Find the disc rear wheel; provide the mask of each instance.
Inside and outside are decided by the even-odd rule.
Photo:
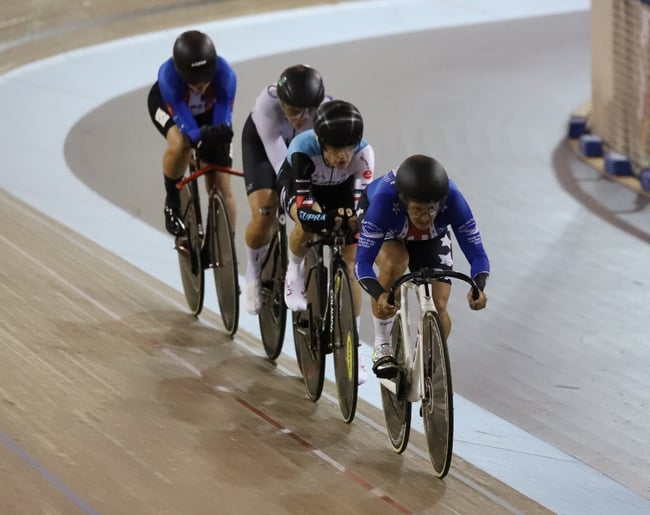
[[[200,233],[201,219],[195,182],[191,182],[185,185],[181,191],[182,220],[186,229],[186,233],[175,238],[175,242],[184,294],[191,313],[196,316],[201,312],[203,305],[205,284],[203,267],[201,261],[201,247],[203,239]]]
[[[286,271],[286,253],[282,247],[283,243],[279,234],[272,239],[261,273],[261,292],[262,302],[259,314],[259,322],[263,345],[268,358],[274,360],[280,355],[284,338],[286,322],[286,308],[283,297],[284,279]],[[284,231],[284,226],[281,226],[280,231]]]
[[[324,269],[316,248],[311,247],[307,253],[305,260],[306,292],[308,300],[307,310],[293,313],[294,329],[294,339],[298,363],[301,371],[308,396],[313,401],[317,401],[320,397],[323,389],[325,370],[325,354],[324,343],[321,338],[320,330],[322,322],[323,304],[322,296],[324,291],[322,284],[324,277]]]
[[[399,370],[395,379],[381,379],[381,396],[385,422],[390,443],[396,453],[402,453],[407,447],[410,435],[411,417],[411,403],[406,396],[408,390],[406,364],[402,328],[402,318],[398,315],[395,320],[392,331],[392,344]]]
[[[234,335],[238,328],[239,308],[239,289],[237,263],[235,247],[233,237],[233,231],[222,194],[213,192],[210,196],[210,212],[212,233],[210,233],[212,265],[214,276],[217,298],[222,320],[226,330],[230,335]]]

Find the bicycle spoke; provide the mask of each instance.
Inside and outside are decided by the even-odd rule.
[[[350,282],[344,262],[338,268],[334,276],[333,292],[334,296],[334,312],[330,315],[334,317],[334,335],[333,347],[335,374],[339,405],[344,420],[349,423],[353,420],[356,411],[358,387],[358,335],[356,325],[355,311]]]
[[[449,359],[446,342],[441,330],[440,320],[435,312],[426,312],[424,319],[423,332],[421,341],[424,363],[425,396],[422,402],[422,413],[430,458],[437,477],[443,478],[447,473],[451,464],[453,440],[453,394]]]
[[[381,387],[381,395],[385,421],[390,443],[397,453],[402,453],[407,447],[410,435],[411,417],[411,404],[406,397],[406,390],[405,351],[402,330],[402,318],[398,315],[395,321],[392,332],[392,343],[399,369],[398,375],[392,380],[382,380]],[[395,394],[387,386],[387,382],[390,382]]]
[[[261,274],[261,289],[262,303],[259,313],[259,322],[263,345],[268,358],[274,360],[280,355],[284,338],[286,322],[286,308],[283,297],[284,278],[286,271],[286,261],[284,257],[282,238],[276,235],[271,243]],[[284,226],[281,226],[280,231],[284,231]]]
[[[308,395],[312,401],[317,401],[320,397],[324,385],[325,365],[325,354],[320,336],[321,318],[321,283],[324,272],[322,264],[319,260],[317,249],[311,247],[305,258],[306,288],[308,300],[308,306],[306,311],[293,313],[294,339],[298,361]]]

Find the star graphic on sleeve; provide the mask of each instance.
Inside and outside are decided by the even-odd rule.
[[[399,214],[400,210],[400,207],[399,202],[396,202],[392,204],[392,210],[395,215]]]
[[[440,242],[442,247],[446,247],[451,248],[451,240],[449,237],[448,233],[444,233],[446,234],[441,238]]]

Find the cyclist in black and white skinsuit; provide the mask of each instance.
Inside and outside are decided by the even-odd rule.
[[[353,104],[340,100],[332,100],[318,107],[314,115],[314,129],[302,133],[292,140],[287,152],[287,156],[277,180],[283,209],[296,222],[289,236],[288,263],[285,281],[284,300],[289,310],[298,311],[307,309],[304,259],[307,251],[306,242],[315,234],[332,232],[345,224],[352,234],[357,233],[356,210],[360,196],[372,179],[374,171],[375,159],[373,147],[363,138],[363,120],[360,112]],[[354,276],[354,265],[356,250],[356,238],[351,236],[341,252],[348,266],[350,278]],[[352,286],[356,318],[358,327],[361,307],[361,294],[359,285],[355,282]],[[363,360],[359,355],[359,385],[366,381],[367,374]]]
[[[319,72],[308,65],[293,65],[282,72],[277,83],[264,88],[257,97],[252,111],[245,122],[242,134],[243,165],[247,195],[251,211],[251,219],[246,227],[245,240],[247,251],[247,267],[243,291],[244,307],[252,314],[257,314],[261,306],[260,287],[260,272],[274,231],[279,199],[275,189],[276,177],[286,157],[288,145],[297,134],[312,128],[312,114],[315,108],[331,99],[325,96],[323,81]]]

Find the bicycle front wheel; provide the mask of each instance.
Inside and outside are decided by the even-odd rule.
[[[334,278],[334,310],[331,316],[334,316],[333,327],[334,331],[332,344],[336,383],[340,411],[346,423],[350,423],[354,418],[357,404],[358,384],[358,348],[359,340],[356,324],[355,309],[349,277],[344,264],[337,268]]]
[[[203,306],[205,281],[203,267],[201,261],[201,249],[203,238],[201,224],[200,208],[198,201],[196,183],[192,182],[187,184],[181,189],[182,220],[186,229],[185,234],[176,237],[175,242],[184,294],[190,311],[194,316],[198,316]]]
[[[284,230],[284,225],[280,225],[277,235],[273,238],[261,272],[261,291],[262,303],[259,313],[259,321],[262,340],[265,352],[269,359],[274,360],[280,355],[284,338],[286,322],[286,308],[283,297],[284,279],[286,271],[286,234]]]
[[[402,453],[407,447],[410,435],[411,419],[411,403],[407,397],[408,387],[407,383],[406,356],[402,328],[402,318],[398,315],[395,320],[392,331],[392,344],[399,372],[393,379],[381,379],[381,396],[385,422],[390,443],[396,453]]]
[[[453,395],[450,364],[446,340],[442,332],[440,320],[438,314],[434,312],[428,312],[424,314],[423,325],[423,332],[421,341],[424,365],[423,369],[425,389],[422,410],[425,431],[430,459],[437,477],[442,479],[448,473],[452,457],[453,437]]]
[[[323,299],[325,271],[317,249],[312,246],[307,253],[305,260],[306,290],[308,301],[307,310],[293,313],[294,339],[297,359],[309,399],[316,401],[320,398],[324,384],[325,368],[325,351],[321,337],[321,331],[323,308]]]
[[[211,232],[210,236],[212,265],[214,276],[217,298],[222,320],[226,330],[230,335],[234,335],[238,328],[239,308],[239,289],[237,263],[232,228],[223,197],[219,192],[213,192],[210,196],[210,224]]]

